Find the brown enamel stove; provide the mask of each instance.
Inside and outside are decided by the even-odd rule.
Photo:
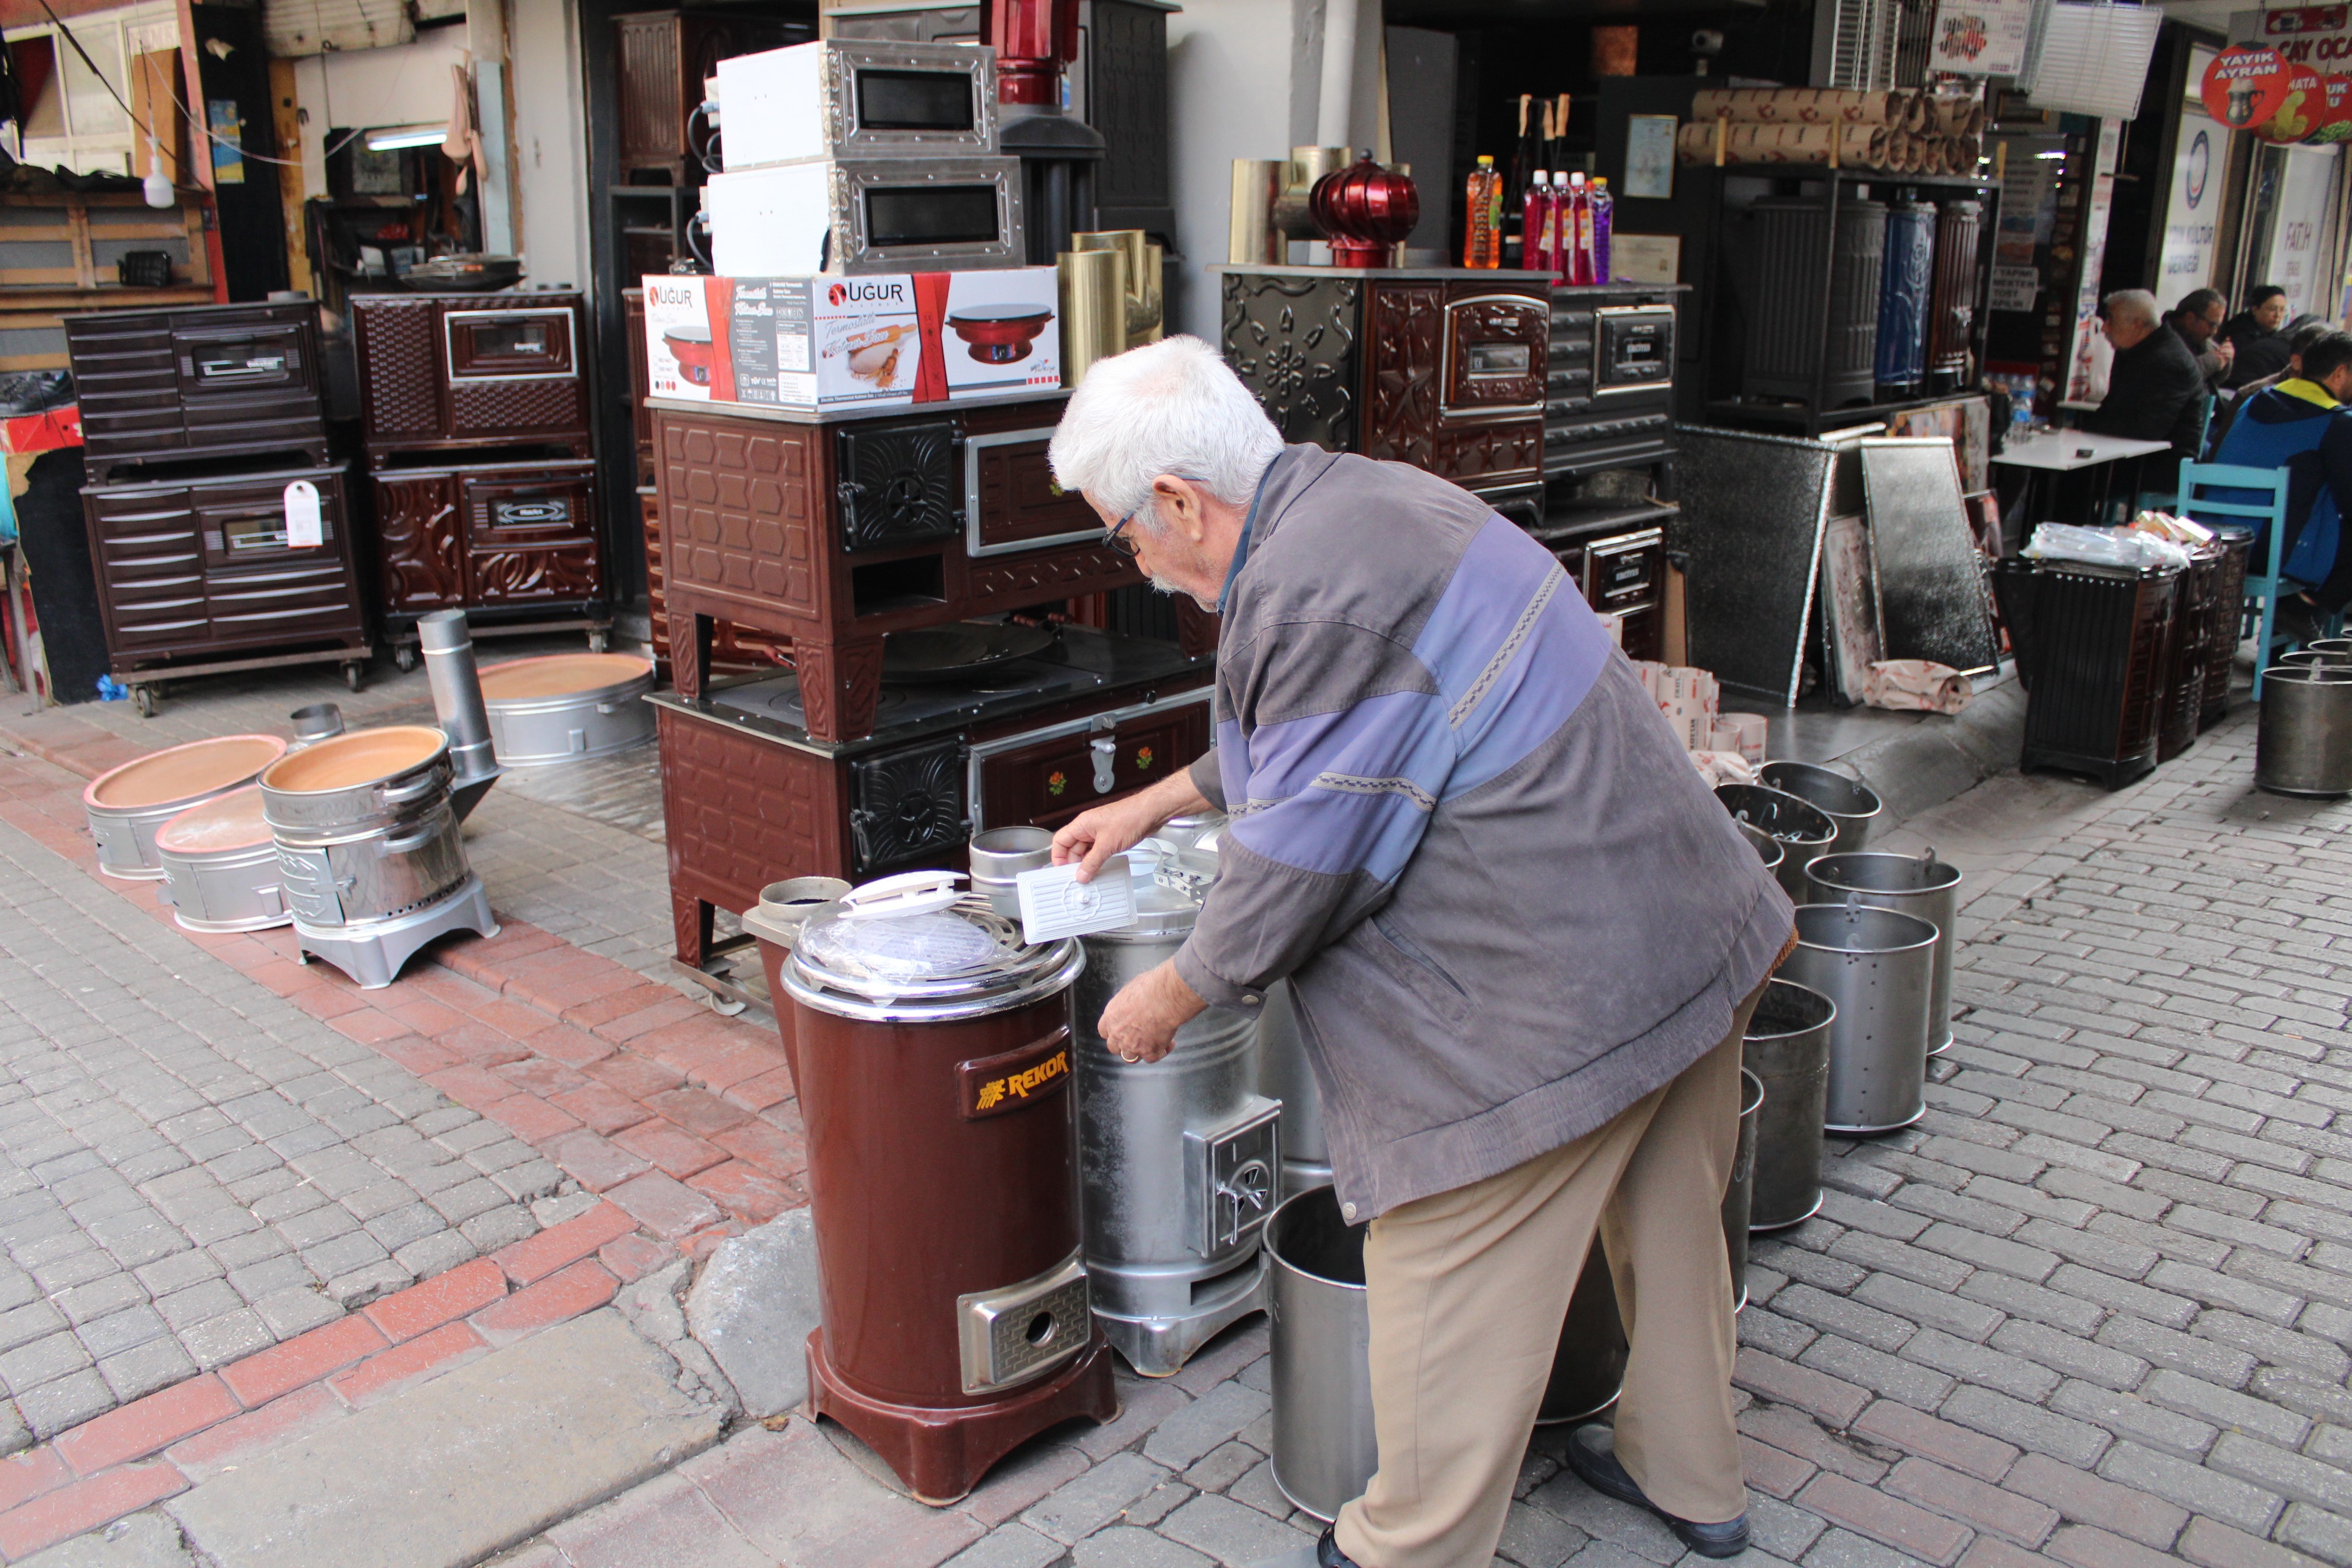
[[[1072,1068],[1071,985],[1085,962],[1075,942],[1024,945],[1017,927],[974,897],[955,898],[950,874],[919,872],[873,885],[810,916],[782,967],[802,1112],[807,1128],[822,1322],[807,1343],[812,1407],[866,1440],[920,1500],[939,1505],[962,1498],[994,1462],[1027,1438],[1076,1415],[1107,1423],[1118,1410],[1108,1348],[1092,1319],[1080,1238]],[[868,912],[875,897],[909,900],[906,913]]]
[[[677,688],[691,699],[709,678],[714,621],[790,637],[812,738],[854,742],[877,727],[884,635],[1050,604],[1139,584],[1132,563],[1102,544],[1102,524],[1084,500],[1054,487],[1045,453],[1065,398],[1058,390],[1021,398],[819,416],[744,405],[650,399],[662,523],[662,574]]]

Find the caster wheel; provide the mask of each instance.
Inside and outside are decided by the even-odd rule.
[[[603,654],[608,649],[608,635],[604,629],[592,629],[587,633],[586,639],[589,651],[593,654]]]
[[[398,670],[404,673],[414,671],[419,661],[417,648],[402,644],[394,650],[394,660]]]
[[[348,689],[355,693],[362,689],[364,675],[363,666],[355,660],[342,664],[343,674]]]
[[[731,1017],[740,1015],[746,1010],[748,1004],[743,1000],[726,997],[716,993],[711,993],[709,999],[711,1010],[720,1016]]]
[[[151,718],[157,712],[159,705],[155,688],[143,684],[133,688],[132,694],[136,707],[142,717]]]

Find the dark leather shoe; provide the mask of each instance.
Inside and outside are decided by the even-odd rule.
[[[1580,1479],[1595,1490],[1654,1514],[1692,1551],[1708,1558],[1728,1558],[1745,1552],[1749,1542],[1749,1529],[1745,1514],[1727,1522],[1708,1523],[1681,1520],[1658,1508],[1643,1492],[1613,1454],[1613,1429],[1597,1424],[1580,1428],[1572,1435],[1568,1452],[1569,1463]]]
[[[1359,1568],[1336,1544],[1336,1526],[1326,1527],[1317,1543],[1316,1561],[1318,1568]]]

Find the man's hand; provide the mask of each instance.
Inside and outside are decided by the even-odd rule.
[[[1208,1005],[1178,975],[1171,962],[1164,962],[1122,986],[1105,1008],[1098,1029],[1112,1053],[1129,1063],[1160,1060],[1172,1047],[1174,1032]]]
[[[2211,345],[2225,366],[2232,363],[2234,359],[2235,350],[2234,342],[2228,340],[2218,340]]]
[[[1182,770],[1146,790],[1082,813],[1056,833],[1052,846],[1054,865],[1080,861],[1077,881],[1090,881],[1107,860],[1150,836],[1172,817],[1189,811],[1208,810],[1209,803],[1192,784],[1189,770]]]

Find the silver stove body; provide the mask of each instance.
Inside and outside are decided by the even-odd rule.
[[[480,878],[468,872],[456,888],[431,902],[386,919],[336,925],[313,925],[298,916],[293,922],[301,963],[320,958],[343,972],[364,990],[388,986],[408,959],[427,943],[454,931],[469,930],[488,939],[499,931]]]

